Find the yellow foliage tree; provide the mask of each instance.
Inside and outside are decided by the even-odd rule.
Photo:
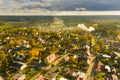
[[[93,27],[96,29],[98,29],[98,24],[96,23],[97,24],[93,24]]]
[[[97,45],[93,47],[93,52],[97,53],[100,49],[101,48]]]
[[[37,57],[39,54],[39,50],[36,48],[34,48],[30,50],[29,53],[32,57]]]
[[[6,59],[6,54],[2,51],[0,51],[0,61],[2,64],[0,65],[3,65],[1,66],[6,65],[7,57]],[[4,67],[5,67],[6,66],[4,66]]]
[[[12,46],[14,45],[14,41],[11,39],[10,38],[9,45]]]

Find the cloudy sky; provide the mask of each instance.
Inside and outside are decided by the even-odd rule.
[[[78,11],[99,11],[97,12],[102,11],[120,11],[120,0],[0,0],[0,14],[9,14],[7,15],[12,14],[42,14],[46,13],[47,14],[54,12],[54,13],[60,11],[73,11],[71,12]]]

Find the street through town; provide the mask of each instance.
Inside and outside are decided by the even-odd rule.
[[[93,56],[91,56],[89,57],[90,61],[89,67],[86,73],[86,75],[83,80],[90,80],[91,77],[93,73],[95,64],[95,57]]]

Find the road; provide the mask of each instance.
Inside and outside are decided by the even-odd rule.
[[[92,78],[94,71],[96,62],[95,59],[97,57],[93,56],[91,56],[89,57],[90,61],[89,67],[86,74],[86,75],[83,80],[93,80],[90,78]],[[114,53],[119,57],[120,57],[120,53],[119,52],[115,52],[114,50]]]
[[[94,69],[95,63],[95,57],[93,56],[91,56],[89,57],[90,61],[89,67],[86,74],[86,75],[83,80],[90,80],[91,76],[92,77]]]
[[[70,54],[68,53],[69,54],[65,54],[63,55],[59,58],[47,66],[42,68],[42,69],[46,70],[50,70],[52,67],[52,65],[57,65],[59,62],[61,60]],[[33,80],[38,76],[41,74],[39,73],[30,80]]]
[[[60,73],[58,72],[57,71],[59,67],[60,66],[55,66],[51,68],[48,72],[44,74],[45,79],[50,80],[54,77],[58,75]]]
[[[115,52],[114,50],[114,53],[119,57],[120,57],[120,53],[119,52]]]
[[[42,69],[49,70],[50,69],[52,65],[57,65],[59,62],[61,60],[69,55],[70,54],[67,54],[63,55],[59,58],[47,66]]]

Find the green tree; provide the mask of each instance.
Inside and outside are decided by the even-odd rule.
[[[98,80],[105,80],[105,74],[101,72],[97,72],[94,76],[94,79],[96,80],[100,79]]]
[[[29,43],[32,47],[33,46],[35,45],[35,41],[32,37],[29,41]]]
[[[0,67],[1,70],[0,70],[4,75],[5,77],[6,75],[6,67],[8,66],[7,57],[6,59],[6,54],[2,51],[0,51],[0,57],[1,67],[0,65],[1,69]]]

